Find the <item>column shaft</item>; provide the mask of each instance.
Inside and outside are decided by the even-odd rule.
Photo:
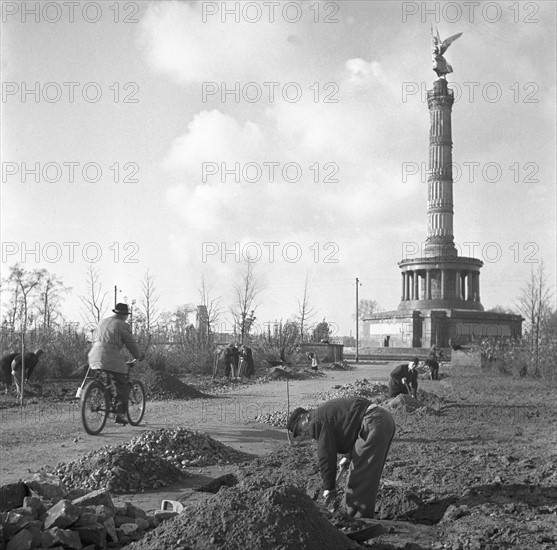
[[[446,299],[446,270],[440,270],[440,297],[442,300]]]

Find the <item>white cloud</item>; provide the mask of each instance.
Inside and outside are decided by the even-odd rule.
[[[169,74],[178,81],[187,83],[244,81],[276,79],[278,75],[285,74],[292,76],[292,69],[287,60],[297,51],[298,41],[293,33],[292,25],[279,16],[272,24],[264,16],[256,25],[243,20],[236,24],[231,16],[222,24],[220,14],[205,17],[207,22],[203,22],[202,6],[209,2],[152,2],[142,20],[143,42],[146,47],[149,61],[155,69]],[[232,9],[241,2],[227,2],[227,9]],[[219,9],[224,9],[225,2],[215,2]]]

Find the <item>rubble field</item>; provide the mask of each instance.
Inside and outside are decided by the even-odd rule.
[[[381,404],[395,415],[397,430],[384,471],[374,520],[350,520],[342,514],[343,478],[339,481],[335,511],[324,509],[315,442],[279,443],[273,452],[253,458],[225,446],[206,435],[182,428],[149,431],[119,446],[98,449],[77,462],[58,468],[59,479],[75,490],[89,491],[94,487],[86,485],[101,456],[112,476],[122,467],[115,457],[124,452],[127,462],[138,461],[130,470],[138,470],[143,459],[153,470],[153,485],[144,484],[150,476],[128,477],[118,490],[109,475],[100,486],[115,492],[133,493],[160,483],[172,483],[176,474],[188,476],[189,487],[195,480],[192,466],[227,462],[226,474],[198,485],[203,499],[182,498],[183,511],[155,519],[154,512],[130,510],[126,527],[119,518],[117,532],[105,530],[106,547],[138,550],[179,549],[298,549],[453,550],[552,550],[557,547],[557,388],[542,381],[504,377],[487,372],[445,369],[444,378],[437,382],[421,381],[417,401],[406,395],[387,400],[384,380],[359,379],[355,370],[352,380],[340,385],[332,379],[329,389],[301,395],[290,405],[312,407],[330,398],[358,395]],[[282,429],[286,419],[286,410],[252,419],[257,423]],[[46,534],[41,536],[52,548],[67,548],[63,533],[55,532],[57,547]],[[9,521],[3,511],[3,532],[13,533],[24,519]],[[28,535],[20,535],[21,541],[38,541],[36,522]],[[93,519],[84,511],[74,530]],[[80,547],[95,550],[103,547],[95,542]],[[28,500],[26,506],[36,511],[38,503]],[[257,386],[251,383],[247,403]],[[99,513],[95,523],[107,520]],[[27,545],[28,549],[46,547]],[[15,457],[12,447],[8,456]]]

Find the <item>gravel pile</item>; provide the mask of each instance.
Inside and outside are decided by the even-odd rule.
[[[357,380],[353,383],[341,385],[335,385],[332,389],[312,394],[311,397],[319,401],[327,401],[332,399],[348,397],[362,397],[371,400],[384,399],[389,391],[387,385],[377,382],[371,382],[364,378],[361,380]]]
[[[156,453],[167,461],[179,468],[205,466],[245,461],[249,456],[226,445],[214,439],[208,435],[188,428],[178,427],[180,428],[152,430],[132,439],[126,446],[134,452],[142,452],[147,451]]]
[[[185,477],[186,473],[170,462],[159,456],[158,452],[150,451],[134,452],[124,446],[107,447],[87,454],[79,460],[71,463],[58,465],[54,472],[68,489],[98,489],[103,488],[114,493],[135,493],[149,489],[167,486]]]
[[[68,488],[95,489],[104,488],[115,493],[133,493],[155,488],[167,486],[187,476],[187,468],[193,466],[203,466],[242,461],[247,460],[248,456],[217,441],[205,434],[184,428],[152,430],[133,439],[126,444],[105,447],[87,454],[78,461],[67,464],[59,464],[54,472]]]
[[[281,411],[276,411],[269,413],[259,415],[255,418],[255,422],[263,423],[269,425],[282,428],[286,428],[288,416],[286,409]]]

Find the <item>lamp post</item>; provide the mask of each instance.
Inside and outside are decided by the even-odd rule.
[[[357,276],[356,279],[356,321],[356,346],[355,361],[359,363],[359,304],[358,291],[361,284]]]

